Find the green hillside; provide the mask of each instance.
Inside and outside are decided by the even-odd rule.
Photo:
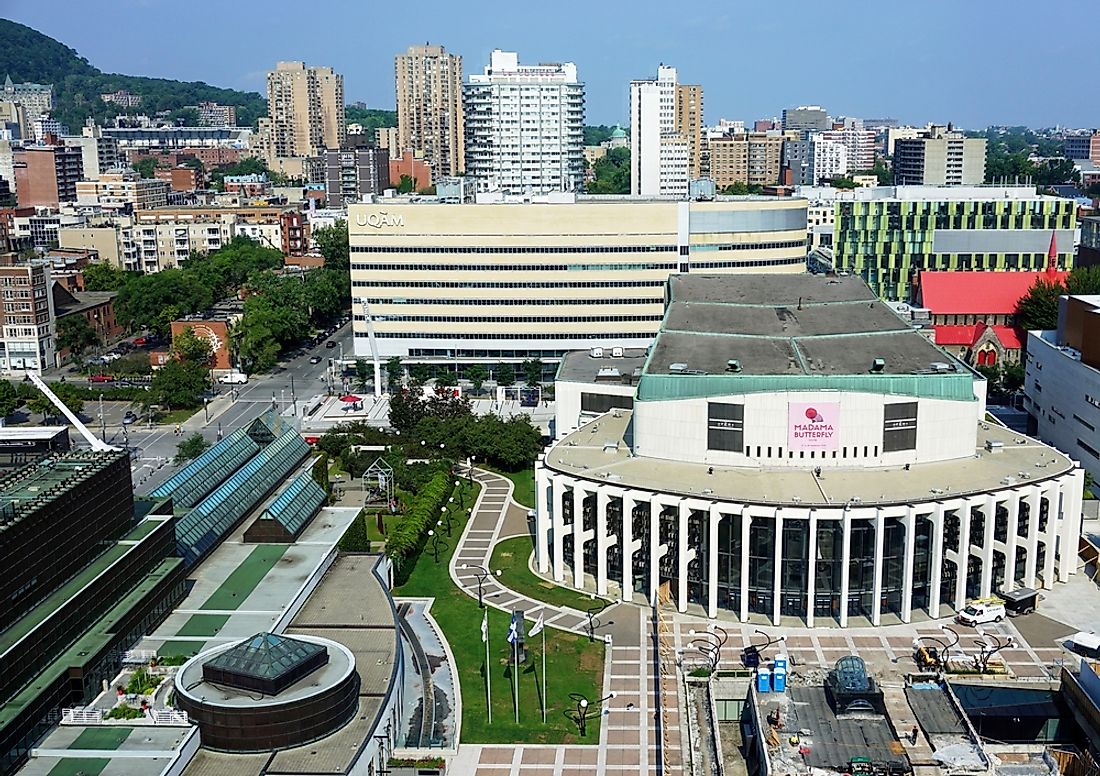
[[[258,93],[219,88],[203,83],[103,73],[72,49],[53,39],[28,27],[6,19],[0,19],[0,78],[7,74],[16,82],[53,83],[55,90],[55,117],[76,132],[89,115],[104,123],[120,113],[141,113],[152,115],[159,111],[169,111],[191,124],[195,118],[183,111],[184,106],[210,101],[237,107],[237,123],[243,126],[255,125],[258,118],[266,114],[266,99]],[[124,90],[143,97],[141,108],[125,109],[102,102],[98,94]]]

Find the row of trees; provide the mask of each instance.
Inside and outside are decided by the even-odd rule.
[[[497,385],[508,387],[514,385],[517,380],[517,368],[511,363],[498,363],[491,372],[484,364],[477,363],[467,366],[464,371],[464,377],[471,382],[475,393],[480,393],[486,381],[492,377]],[[410,387],[417,388],[422,386],[432,379],[450,380],[451,376],[449,372],[429,364],[412,364],[408,370]],[[519,366],[518,374],[522,375],[526,384],[530,386],[538,386],[542,381],[545,366],[540,358],[524,360]],[[388,385],[393,389],[401,385],[404,368],[400,357],[394,356],[387,361],[384,367],[387,375]],[[367,364],[363,360],[361,369],[357,362],[357,370],[361,371],[361,376],[366,376]]]

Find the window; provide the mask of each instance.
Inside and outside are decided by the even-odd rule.
[[[708,402],[708,441],[707,448],[712,450],[740,451],[743,447],[744,405]]]
[[[633,408],[633,397],[628,395],[624,396],[581,392],[581,411],[601,414],[609,411],[614,408],[618,408],[630,410]]]
[[[1096,449],[1085,443],[1079,439],[1077,439],[1077,446],[1079,447],[1090,455],[1095,458],[1100,459],[1100,453],[1098,453]]]

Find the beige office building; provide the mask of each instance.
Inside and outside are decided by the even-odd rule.
[[[97,180],[83,180],[76,183],[76,202],[81,205],[99,205],[105,208],[120,209],[148,209],[168,206],[167,198],[170,187],[168,182],[154,178],[140,178],[137,173],[128,170],[100,174]]]
[[[706,147],[703,130],[703,90],[701,85],[693,84],[678,84],[676,91],[676,131],[687,141],[689,156],[689,177],[694,180],[705,176],[704,161]]]
[[[572,202],[549,204],[478,204],[456,205],[395,203],[349,205],[349,219],[356,356],[369,357],[368,309],[381,358],[398,356],[407,361],[456,365],[541,358],[553,362],[565,351],[591,347],[644,347],[652,340],[662,320],[666,279],[674,272],[740,273],[755,272],[799,273],[805,270],[807,202],[801,199],[750,197],[693,202],[634,197],[581,197]]]
[[[948,127],[932,125],[917,138],[895,140],[893,164],[895,185],[979,185],[985,182],[986,151],[987,142],[985,138],[967,138],[962,133],[953,131]]]
[[[277,158],[319,156],[326,148],[339,149],[346,142],[346,127],[343,76],[326,67],[307,67],[303,61],[277,62],[276,69],[267,73],[267,89],[270,115],[265,119],[261,119],[260,133],[264,154],[270,163]]]
[[[399,157],[408,149],[428,163],[434,178],[460,175],[464,170],[464,116],[462,92],[462,59],[460,55],[446,53],[443,46],[424,45],[409,47],[406,53],[395,56],[395,80],[398,148],[389,147],[391,159]]]

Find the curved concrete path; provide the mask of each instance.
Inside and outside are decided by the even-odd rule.
[[[615,691],[616,697],[605,705],[598,746],[499,745],[461,745],[450,766],[454,772],[482,776],[588,776],[593,772],[615,776],[646,774],[680,775],[679,705],[674,685],[658,686],[655,627],[650,609],[619,602],[601,612],[596,637],[610,636],[612,641],[605,658],[604,697]],[[527,509],[513,501],[513,483],[506,477],[476,468],[473,475],[482,488],[450,563],[449,571],[454,583],[475,600],[478,595],[477,575],[460,565],[489,567],[493,547],[500,539],[527,533]],[[521,609],[530,621],[542,614],[547,625],[587,637],[587,614],[574,609],[542,603],[511,589],[494,576],[482,585],[485,604],[506,612]],[[668,751],[662,751],[662,716],[668,726]],[[661,767],[666,758],[670,767]],[[667,707],[661,714],[662,701]]]

